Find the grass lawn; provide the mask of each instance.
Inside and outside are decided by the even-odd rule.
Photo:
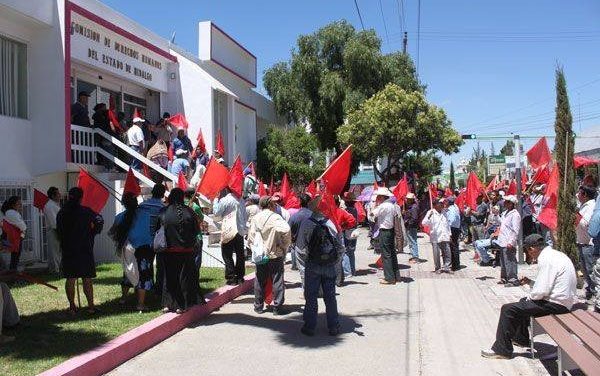
[[[97,277],[94,281],[94,294],[96,306],[102,311],[97,315],[89,315],[84,308],[73,318],[64,313],[68,305],[64,291],[64,279],[45,275],[37,276],[60,289],[56,292],[42,285],[28,285],[10,288],[21,316],[21,323],[17,328],[4,330],[4,334],[17,336],[16,341],[0,347],[0,375],[35,375],[68,359],[100,345],[160,315],[160,298],[151,293],[147,295],[146,304],[151,308],[151,312],[141,313],[135,312],[136,300],[134,293],[130,293],[129,298],[125,306],[118,303],[121,293],[120,283],[122,275],[122,264],[102,264],[97,267]],[[200,279],[202,292],[207,293],[225,284],[223,268],[202,268]],[[80,285],[82,306],[86,306],[86,301]],[[250,268],[246,269],[248,273],[254,271]]]

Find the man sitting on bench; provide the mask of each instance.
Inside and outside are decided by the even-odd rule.
[[[528,329],[531,317],[539,317],[554,314],[560,314],[569,312],[572,306],[576,301],[576,273],[573,264],[567,255],[548,246],[541,235],[533,234],[524,238],[524,248],[528,255],[530,262],[537,260],[538,270],[536,280],[532,281],[525,277],[520,280],[522,284],[533,284],[528,298],[522,298],[519,302],[503,304],[501,310],[496,335],[496,340],[491,349],[481,351],[482,357],[500,359],[511,359],[513,352],[513,344],[522,347],[530,347]]]

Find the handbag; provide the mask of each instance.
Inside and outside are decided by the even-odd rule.
[[[122,256],[123,268],[125,276],[128,280],[134,287],[138,285],[139,281],[139,272],[135,255],[135,250],[131,244],[127,243],[123,248]]]
[[[254,264],[258,265],[267,263],[269,261],[269,257],[266,254],[265,246],[264,241],[261,234],[262,228],[260,229],[257,227],[253,241],[250,247],[252,254],[251,259]],[[267,223],[270,218],[272,214],[267,217],[262,227]]]
[[[234,210],[229,213],[223,217],[222,221],[221,232],[221,243],[224,244],[228,243],[235,238],[238,233],[237,225],[237,221],[236,214],[237,210]]]
[[[154,237],[153,243],[153,247],[155,252],[158,253],[164,252],[167,248],[166,237],[164,227],[165,226],[161,226],[156,233]]]

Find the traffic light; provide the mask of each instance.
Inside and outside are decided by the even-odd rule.
[[[476,139],[476,135],[474,134],[463,134],[461,135],[462,139],[467,139],[469,140]]]

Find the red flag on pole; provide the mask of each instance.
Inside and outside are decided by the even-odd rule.
[[[333,195],[340,195],[343,191],[350,174],[351,161],[352,157],[352,145],[349,145],[327,168],[318,180],[323,180],[326,184],[330,193]]]
[[[284,172],[280,188],[280,193],[284,204],[286,203],[289,196],[292,191],[291,185],[290,183],[286,172]]]
[[[366,212],[364,208],[363,203],[359,201],[356,201],[354,205],[354,206],[357,211],[357,220],[359,223],[363,223],[365,221],[366,217]]]
[[[449,197],[453,196],[454,194],[452,190],[448,187],[446,187],[444,193],[444,197],[448,198]]]
[[[517,187],[516,180],[514,179],[512,179],[506,192],[507,195],[516,195],[517,193]]]
[[[521,175],[522,191],[525,191],[527,183],[528,183],[528,176],[526,170],[522,168],[521,171]]]
[[[327,186],[321,194],[321,199],[318,206],[319,211],[326,217],[332,221],[336,227],[339,232],[340,228],[337,218],[337,207],[334,200],[333,195],[329,191]]]
[[[142,118],[141,114],[136,106],[134,109],[133,118]]]
[[[289,192],[285,202],[284,208],[287,209],[299,209],[301,208],[301,204],[299,199],[296,195],[294,191],[293,190]]]
[[[430,184],[429,185],[429,191],[432,201],[438,198],[439,198],[439,193],[436,185],[432,183]]]
[[[538,221],[546,226],[552,230],[556,230],[558,221],[557,218],[558,187],[558,169],[559,168],[555,167],[550,174],[548,181],[545,197],[546,203],[542,209],[538,217]]]
[[[123,194],[128,193],[130,193],[137,197],[141,194],[141,190],[138,182],[131,167],[130,167],[127,174],[124,186]]]
[[[409,192],[408,182],[407,177],[405,172],[403,178],[399,181],[394,190],[392,193],[393,193],[399,205],[403,205],[405,197]]]
[[[21,230],[17,227],[13,225],[6,220],[3,220],[1,224],[3,233],[6,235],[6,239],[9,244],[8,248],[10,252],[14,253],[19,252],[20,246],[22,239],[21,234]]]
[[[33,206],[40,210],[42,212],[44,208],[49,199],[47,195],[36,189],[34,189],[34,193]]]
[[[543,166],[550,162],[552,158],[551,153],[548,147],[547,142],[545,137],[543,137],[526,153],[528,160],[529,164],[535,169]]]
[[[83,190],[83,197],[81,203],[82,206],[87,206],[95,212],[100,214],[109,197],[109,192],[107,188],[92,176],[84,169],[80,168],[78,183],[78,187]]]
[[[170,123],[170,124],[178,128],[182,128],[186,129],[190,126],[187,120],[183,114],[179,113],[177,113],[166,120]]]
[[[259,178],[258,183],[258,194],[260,197],[268,195],[264,184]]]
[[[269,188],[269,195],[271,195],[272,196],[275,192],[275,188],[274,184],[273,177],[271,177],[271,180]]]
[[[498,175],[495,175],[494,177],[487,186],[486,189],[486,191],[491,191],[496,189],[498,184]]]
[[[546,184],[548,181],[550,177],[550,170],[548,166],[549,165],[547,165],[543,167],[538,169],[532,178],[532,182],[535,184]]]
[[[477,199],[485,190],[482,184],[479,180],[477,176],[474,172],[470,172],[467,179],[467,184],[465,198],[465,202],[472,210],[476,210],[477,203]]]
[[[224,157],[225,155],[225,149],[224,145],[223,136],[221,130],[219,129],[217,133],[216,145],[216,149],[219,154]]]
[[[313,180],[311,180],[306,190],[306,191],[311,197],[315,197],[317,193],[317,186],[315,181]]]
[[[120,123],[116,114],[116,107],[114,98],[111,94],[109,97],[109,107],[108,114],[109,120],[115,128],[118,134],[119,133],[123,133],[124,129],[122,128]]]
[[[202,194],[210,200],[214,199],[227,185],[229,180],[229,172],[225,166],[218,162],[215,158],[211,158],[208,164],[204,175],[197,188],[197,192]]]
[[[206,152],[206,147],[202,131],[200,128],[199,131],[197,138],[197,148],[200,148],[201,152],[204,153]]]
[[[229,172],[229,177],[228,186],[231,191],[239,197],[241,197],[243,188],[244,179],[242,161],[241,163],[240,155],[238,154]]]
[[[184,191],[188,189],[188,183],[185,175],[183,171],[180,171],[178,175],[178,181],[177,186]]]

